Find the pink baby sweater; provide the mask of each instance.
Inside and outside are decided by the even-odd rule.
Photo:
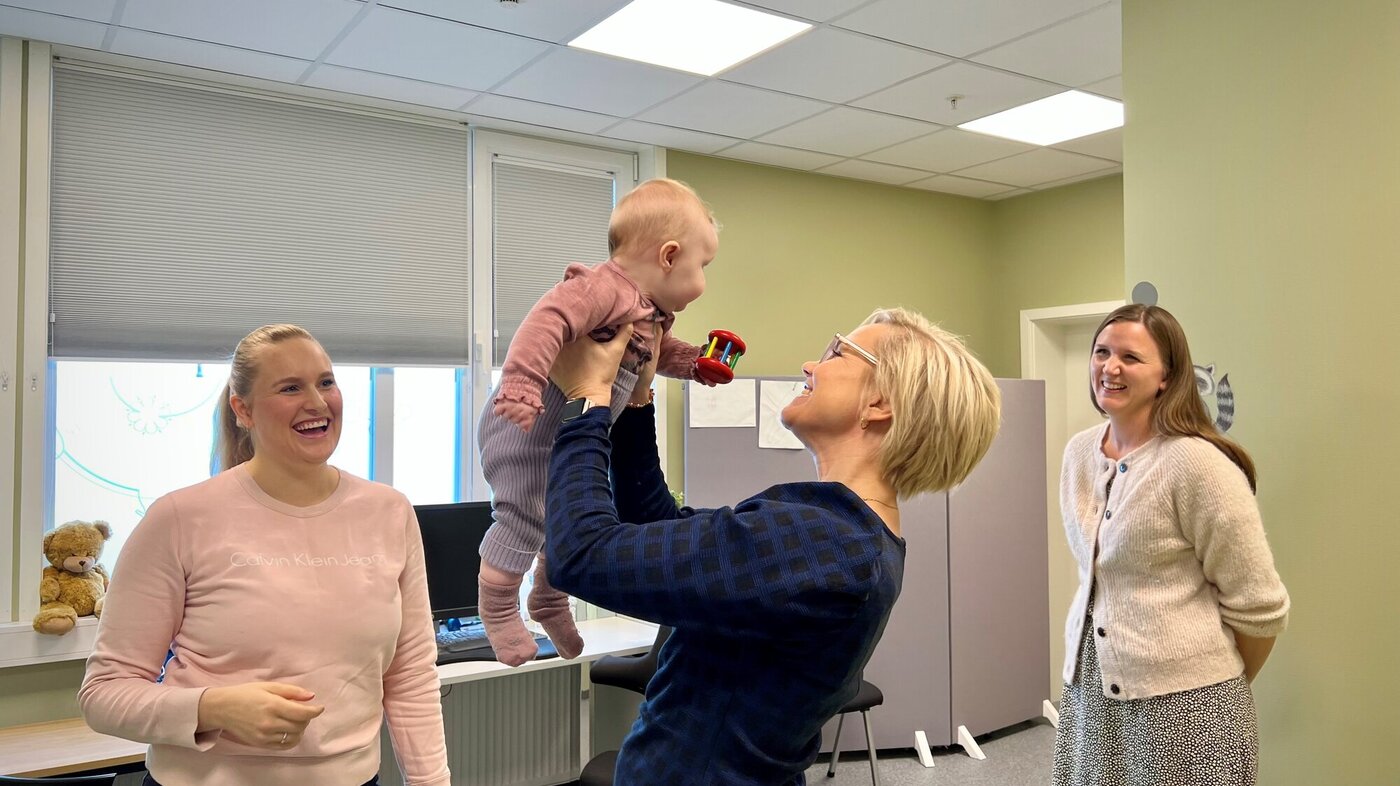
[[[538,411],[542,409],[542,394],[555,358],[564,345],[596,331],[638,323],[629,351],[646,348],[644,329],[658,321],[663,328],[657,370],[661,376],[694,380],[694,362],[702,350],[670,335],[675,316],[661,313],[616,262],[610,260],[592,268],[575,262],[566,268],[564,279],[545,293],[527,315],[514,335],[503,368],[499,392],[495,401],[498,413],[504,402],[520,402]],[[606,340],[616,333],[597,336]]]
[[[395,751],[410,786],[449,784],[434,642],[419,529],[409,501],[394,489],[341,472],[338,488],[327,500],[310,507],[294,507],[267,496],[241,465],[211,479],[160,498],[149,509],[120,554],[78,701],[88,724],[99,732],[151,743],[146,765],[161,785],[358,786],[379,772],[381,719],[387,718]],[[300,743],[283,752],[247,747],[213,732],[196,733],[198,704],[204,688],[258,681],[286,682],[310,690],[326,712],[310,722]]]

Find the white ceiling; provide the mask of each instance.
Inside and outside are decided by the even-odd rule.
[[[629,0],[520,0],[516,6],[485,0],[0,0],[0,34],[448,110],[470,121],[503,120],[851,178],[994,200],[1121,171],[1121,129],[1043,148],[958,130],[951,126],[1072,88],[1121,99],[1121,6],[1114,0],[730,0],[813,23],[813,30],[710,78],[567,48],[564,44],[626,4]]]

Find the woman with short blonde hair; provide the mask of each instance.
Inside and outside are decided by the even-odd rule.
[[[625,334],[608,346],[580,340],[560,355],[552,377],[581,414],[562,425],[555,440],[546,501],[548,567],[555,586],[606,608],[673,627],[633,729],[618,754],[613,782],[618,786],[649,786],[660,783],[796,785],[817,754],[821,726],[856,693],[864,669],[902,587],[905,547],[901,534],[899,497],[951,488],[962,481],[985,455],[999,426],[1000,396],[992,377],[957,338],[910,311],[880,309],[848,335],[835,334],[818,360],[803,364],[804,391],[782,410],[782,422],[803,443],[816,461],[818,482],[778,484],[729,508],[701,510],[676,507],[661,472],[649,388],[652,369],[644,368],[628,407],[609,431],[607,413]]]

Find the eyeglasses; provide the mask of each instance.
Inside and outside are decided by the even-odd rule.
[[[832,357],[841,356],[843,346],[848,347],[864,360],[875,366],[879,366],[879,359],[874,355],[858,345],[840,333],[835,333],[832,340],[823,353],[819,362],[824,362]]]

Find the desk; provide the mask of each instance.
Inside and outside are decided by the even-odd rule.
[[[147,745],[101,734],[89,729],[81,718],[0,728],[0,774],[35,777],[57,775],[144,761]],[[464,662],[438,666],[440,682],[444,685],[484,680],[496,677],[574,666],[612,654],[630,654],[647,651],[656,636],[655,624],[616,617],[581,622],[577,625],[586,642],[585,651],[577,659],[548,658],[512,668],[498,662]]]
[[[34,777],[52,776],[140,762],[145,758],[147,745],[97,733],[88,728],[81,717],[57,721],[0,728],[0,774]]]

